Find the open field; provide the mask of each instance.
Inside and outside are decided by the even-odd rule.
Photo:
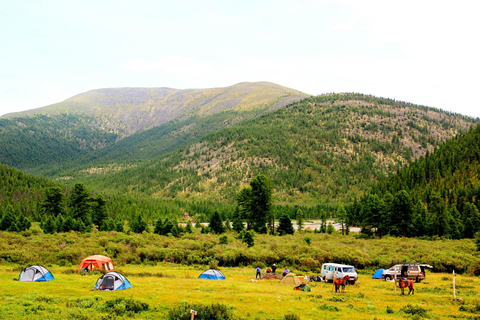
[[[400,296],[400,290],[394,295],[394,283],[371,279],[372,271],[360,271],[358,284],[346,287],[346,293],[333,293],[331,283],[311,283],[312,292],[293,291],[293,286],[280,285],[277,280],[263,280],[256,282],[251,281],[255,274],[254,268],[221,268],[228,279],[224,281],[202,280],[196,278],[207,266],[187,266],[168,263],[159,263],[155,265],[125,265],[116,269],[129,279],[133,287],[126,290],[114,292],[92,291],[99,273],[94,273],[86,276],[71,272],[76,266],[47,266],[54,276],[56,280],[43,283],[25,283],[12,280],[19,277],[20,268],[7,265],[0,266],[0,319],[99,319],[126,318],[149,319],[167,319],[168,310],[180,303],[200,303],[204,304],[221,303],[234,309],[236,319],[284,319],[284,314],[295,314],[300,319],[404,319],[412,316],[409,311],[413,313],[413,318],[428,317],[435,319],[458,318],[475,318],[480,310],[480,279],[474,276],[456,275],[457,295],[465,300],[464,304],[452,300],[452,275],[444,273],[427,273],[427,279],[423,282],[415,284],[415,295]],[[148,310],[133,314],[117,309],[107,308],[106,302],[119,297],[137,300],[148,304]]]

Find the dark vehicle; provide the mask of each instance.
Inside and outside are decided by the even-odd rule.
[[[425,279],[425,268],[433,269],[433,267],[427,264],[409,263],[399,264],[395,265],[388,269],[383,272],[382,277],[385,281],[389,280],[393,280],[395,276],[395,271],[397,279],[402,278],[412,280],[416,282],[419,282]]]

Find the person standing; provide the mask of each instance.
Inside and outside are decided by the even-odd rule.
[[[273,264],[271,270],[272,268],[272,273],[275,274],[276,272],[276,268],[277,268],[275,263]]]
[[[258,266],[256,269],[256,280],[257,278],[261,280],[261,270]]]

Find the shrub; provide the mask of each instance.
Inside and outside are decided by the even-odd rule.
[[[284,316],[283,320],[300,320],[300,317],[294,314],[288,314],[284,315]]]
[[[228,244],[228,237],[225,235],[224,235],[219,238],[220,244]]]
[[[331,311],[336,312],[340,311],[338,307],[326,304],[326,303],[323,304],[318,307],[318,309],[327,311]]]
[[[148,310],[149,305],[140,301],[132,299],[127,299],[123,298],[118,298],[111,300],[105,302],[105,308],[107,312],[114,313],[122,317],[125,313],[132,314],[138,313],[142,311]]]
[[[428,317],[428,310],[419,305],[415,306],[413,306],[409,304],[406,305],[406,306],[400,309],[400,311],[406,314],[412,315],[412,316],[416,315],[420,317],[424,318]]]
[[[212,319],[221,320],[231,320],[235,319],[234,316],[233,308],[225,306],[224,304],[216,303],[210,305],[198,304],[193,304],[183,303],[175,306],[169,311],[167,319],[172,320],[191,320],[191,315],[190,311],[193,310],[197,311],[197,315],[195,316],[195,320],[208,320]]]

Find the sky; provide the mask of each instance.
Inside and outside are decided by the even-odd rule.
[[[313,95],[336,92],[357,92],[419,104],[474,117],[480,117],[480,103],[478,98],[480,69],[480,17],[480,1],[472,0],[440,1],[308,0],[203,1],[185,0],[88,0],[76,1],[54,0],[0,0],[0,115],[37,108],[65,100],[73,96],[93,89],[121,87],[165,87],[183,89],[224,87],[243,82],[268,81]]]

